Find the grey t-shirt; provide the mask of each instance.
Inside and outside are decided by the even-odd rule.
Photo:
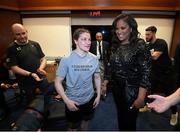
[[[66,93],[67,97],[79,103],[80,104],[84,104],[88,102],[94,95],[93,80],[92,81],[94,72],[95,73],[99,73],[100,71],[99,66],[99,62],[96,56],[89,52],[84,56],[83,57],[78,54],[74,51],[71,52],[70,56],[62,58],[60,62],[60,64],[57,70],[56,75],[62,77],[66,78]]]

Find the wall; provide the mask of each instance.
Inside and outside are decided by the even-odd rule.
[[[170,51],[172,58],[174,56],[175,52],[175,51],[177,44],[180,44],[180,29],[179,31],[180,27],[180,12],[177,12],[176,19],[174,26],[173,37],[173,39],[171,47],[171,53]]]
[[[24,26],[26,27],[28,31],[29,39],[39,42],[42,47],[43,50],[47,57],[56,57],[63,56],[69,54],[69,53],[71,49],[71,37],[70,33],[71,29],[71,23],[70,18],[66,17],[52,17],[48,18],[43,17],[43,18],[22,18]]]
[[[54,17],[46,18],[42,17],[44,18],[23,18],[23,23],[28,30],[29,39],[31,39],[37,41],[41,44],[42,48],[46,55],[46,56],[53,57],[57,57],[61,56],[61,57],[70,53],[71,49],[71,25],[111,25],[114,18],[72,18],[72,21],[70,18],[66,17]],[[163,38],[167,41],[169,48],[172,40],[173,27],[174,23],[174,19],[168,18],[136,18],[137,21],[139,26],[138,28],[141,34],[141,37],[144,38],[145,30],[145,28],[153,24],[154,25],[158,27],[157,37],[162,38]]]
[[[153,12],[160,11],[173,11],[177,12],[180,11],[180,1],[178,0],[129,0],[131,1],[123,0],[42,0],[44,1],[38,0],[0,0],[0,9],[5,9],[10,10],[23,12],[30,11],[30,12],[37,11],[83,11],[83,12],[88,10],[91,11],[108,11],[112,12],[121,11],[123,10],[126,11],[130,10],[135,11],[140,11],[144,12],[149,11],[155,11]],[[171,54],[172,56],[174,53],[174,51],[177,41],[179,41],[178,32],[176,29],[180,29],[177,23],[174,29],[175,29],[173,36],[173,40]],[[177,18],[177,21],[179,21],[179,18]]]
[[[1,8],[0,13],[0,19],[1,17],[0,24],[0,58],[2,57],[5,52],[7,47],[10,43],[11,42],[13,41],[13,37],[11,31],[11,25],[14,23],[21,23],[21,19],[19,13],[14,11],[2,10]]]
[[[6,9],[18,11],[19,9],[17,0],[0,0],[0,9]]]
[[[100,17],[101,18],[96,17],[92,18],[76,17],[74,18],[72,18],[72,25],[111,25],[113,20],[113,17],[106,18]]]

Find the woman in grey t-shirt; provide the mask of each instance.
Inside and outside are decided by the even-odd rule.
[[[91,44],[91,38],[90,33],[89,31],[85,29],[79,28],[74,32],[73,37],[74,42],[76,45],[76,49],[67,57],[62,58],[62,59],[57,70],[55,82],[55,86],[57,91],[62,97],[66,105],[66,118],[67,116],[69,130],[77,130],[80,126],[81,123],[81,129],[87,131],[88,127],[88,121],[93,117],[94,109],[99,104],[100,98],[100,91],[101,83],[100,74],[99,63],[97,57],[91,53],[89,51]],[[65,92],[62,83],[65,78],[66,78],[66,90]],[[94,79],[96,91],[96,95],[93,86],[93,79]]]

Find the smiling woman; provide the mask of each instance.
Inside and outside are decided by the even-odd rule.
[[[69,56],[61,58],[60,64],[57,70],[55,82],[55,86],[58,93],[62,98],[64,101],[66,105],[66,116],[69,123],[69,130],[77,130],[80,126],[82,130],[88,130],[88,124],[90,119],[92,119],[94,113],[94,109],[98,106],[100,99],[100,94],[101,80],[100,75],[99,62],[96,56],[89,52],[88,52],[90,48],[91,40],[90,32],[88,30],[81,28],[79,28],[74,31],[73,36],[73,40],[76,45],[76,49],[72,51],[72,52]],[[65,79],[66,77],[66,87],[65,91],[62,83]],[[93,82],[95,82],[95,84],[96,92],[93,86]]]
[[[114,40],[112,44],[113,49],[112,53],[110,57],[110,63],[108,69],[105,73],[105,78],[104,83],[106,88],[108,82],[111,78],[115,81],[112,89],[117,110],[118,117],[118,124],[119,130],[125,131],[136,130],[136,121],[138,114],[138,109],[144,105],[144,101],[147,91],[150,87],[150,82],[149,78],[151,65],[151,57],[149,52],[146,48],[143,39],[139,38],[139,33],[137,29],[138,25],[135,19],[131,15],[127,14],[119,14],[114,20],[112,25],[113,31],[113,36]],[[130,120],[126,120],[129,115],[131,118]]]

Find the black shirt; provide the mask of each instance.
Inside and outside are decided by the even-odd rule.
[[[40,45],[36,42],[32,41],[29,40],[27,44],[21,45],[19,45],[15,42],[12,43],[8,50],[8,53],[6,61],[9,67],[15,66],[19,66],[21,68],[31,72],[37,73],[37,69],[39,68],[40,64],[40,59],[45,56],[41,49]],[[23,76],[17,75],[17,76],[18,78]]]
[[[40,59],[45,56],[40,47],[38,43],[33,41],[29,41],[27,44],[23,45],[18,45],[18,44],[14,42],[14,44],[9,48],[8,53],[8,57],[7,62],[10,67],[12,66],[16,66],[16,65],[23,69],[25,69],[31,72],[37,72],[35,71],[39,68],[40,64]]]
[[[168,54],[168,47],[166,41],[162,39],[157,39],[154,43],[150,43],[149,46],[150,50],[162,52],[162,53],[157,60],[152,60],[152,72],[153,76],[155,76],[159,78],[159,77],[168,76],[170,71],[172,70],[172,62]]]
[[[175,69],[176,75],[177,87],[180,87],[180,45],[179,43],[176,47],[176,49],[174,59]]]

